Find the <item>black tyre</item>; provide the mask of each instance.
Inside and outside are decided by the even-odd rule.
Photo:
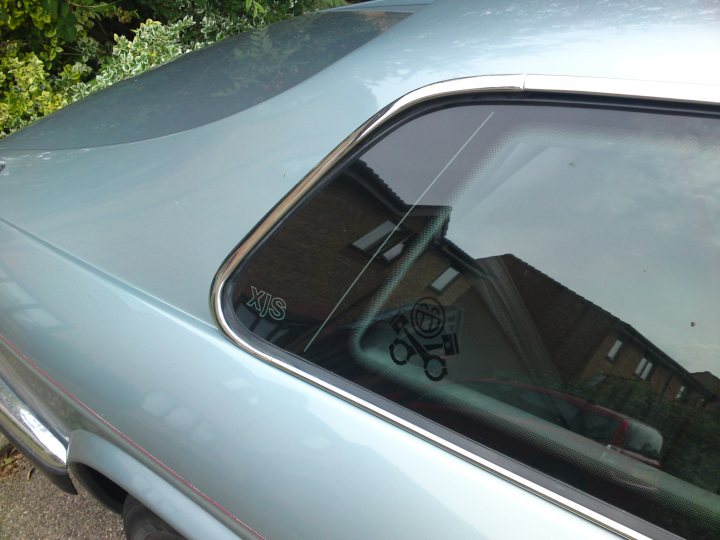
[[[185,540],[182,536],[169,525],[133,497],[128,494],[123,506],[123,524],[126,537],[129,540]]]

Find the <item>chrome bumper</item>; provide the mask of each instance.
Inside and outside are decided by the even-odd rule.
[[[58,487],[71,493],[75,493],[67,471],[67,443],[55,436],[32,411],[12,390],[4,381],[0,378],[0,428],[15,446],[49,476]]]

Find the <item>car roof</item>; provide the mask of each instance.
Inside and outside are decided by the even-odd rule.
[[[0,142],[0,157],[8,165],[0,178],[0,218],[58,250],[206,323],[214,324],[208,304],[209,287],[220,263],[251,228],[313,167],[356,128],[388,104],[414,89],[439,81],[477,75],[540,74],[627,79],[720,86],[720,31],[720,5],[709,1],[593,2],[438,0],[426,6],[412,8],[415,13],[305,81],[253,107],[202,126],[154,139],[102,147],[56,150],[24,146],[10,138]],[[379,8],[392,9],[407,2],[379,2]],[[370,9],[372,2],[352,9]]]
[[[358,41],[358,50],[345,61],[332,62],[343,54],[317,61],[318,51],[308,47],[298,65],[317,64],[343,76],[350,68],[356,86],[374,89],[379,109],[402,94],[431,83],[467,76],[511,74],[537,74],[710,85],[720,85],[720,70],[716,61],[720,40],[720,5],[712,1],[677,2],[662,0],[632,2],[622,6],[612,2],[542,1],[515,2],[464,0],[377,0],[328,11],[324,13],[417,13],[395,28],[396,18],[377,22],[391,32],[378,31],[363,47],[364,36]],[[242,88],[240,95],[223,89],[238,103],[217,103],[222,96],[212,96],[212,87],[242,77],[257,77],[259,73],[247,70],[243,64],[258,59],[258,55],[247,56],[249,48],[240,35],[184,56],[166,66],[112,86],[60,112],[57,132],[76,117],[82,117],[88,102],[98,124],[103,120],[97,109],[123,108],[123,98],[135,110],[141,107],[143,90],[147,99],[158,100],[155,94],[168,94],[165,99],[176,100],[186,113],[160,111],[175,117],[164,119],[149,109],[142,114],[153,114],[153,124],[177,123],[180,127],[166,130],[155,125],[145,126],[148,139],[229,117],[292,87],[293,77],[273,73],[273,79],[284,77],[277,89]],[[343,24],[359,25],[362,21],[333,19],[314,26],[290,23],[301,28],[299,32],[252,37],[270,40],[267,62],[294,59],[275,42],[296,40],[305,32],[324,32],[339,25],[349,41],[355,37]],[[53,142],[26,140],[28,132],[43,131],[33,127],[0,143],[0,147],[54,149]],[[119,122],[103,125],[104,129],[120,131],[125,127]],[[132,142],[131,137],[108,138],[114,142]],[[206,122],[176,117],[207,116]],[[84,147],[108,144],[83,141]],[[56,140],[57,147],[68,148],[65,141]],[[182,86],[182,91],[171,93],[173,86]],[[189,110],[194,102],[202,112]],[[337,48],[333,38],[325,46]],[[133,109],[121,112],[130,118]],[[47,131],[44,120],[39,123]]]

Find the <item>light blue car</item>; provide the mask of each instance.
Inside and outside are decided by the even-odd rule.
[[[720,535],[720,8],[716,1],[558,2],[380,0],[301,17],[219,43],[89,97],[0,141],[0,429],[66,492],[80,485],[123,516],[127,538],[266,539],[717,539]]]

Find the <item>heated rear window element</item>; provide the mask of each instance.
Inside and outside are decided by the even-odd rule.
[[[669,531],[688,538],[717,538],[720,530],[720,232],[720,123],[714,118],[550,104],[463,104],[428,111],[400,123],[341,164],[239,265],[223,291],[225,316],[236,332],[281,356],[309,363],[377,395],[380,404],[392,402],[435,423],[440,431],[495,451]]]

